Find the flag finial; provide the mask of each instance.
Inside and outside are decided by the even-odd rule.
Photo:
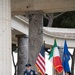
[[[44,39],[44,43],[45,45],[45,41]]]

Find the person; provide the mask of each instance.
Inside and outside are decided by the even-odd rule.
[[[26,70],[24,71],[24,75],[37,75],[35,71],[31,69],[31,64],[26,64],[25,67],[26,65]]]

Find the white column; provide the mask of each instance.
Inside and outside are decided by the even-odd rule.
[[[12,71],[11,73],[12,69],[10,68],[12,67],[11,62],[11,23],[10,25],[11,21],[11,13],[10,6],[11,8],[10,4],[10,0],[0,0],[0,75],[11,75]]]

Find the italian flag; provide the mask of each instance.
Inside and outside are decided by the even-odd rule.
[[[54,40],[54,44],[50,53],[49,58],[52,63],[55,70],[60,74],[63,70],[63,68],[60,56],[59,51],[57,45],[56,40]]]

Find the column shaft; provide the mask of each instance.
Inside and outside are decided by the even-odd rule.
[[[39,13],[35,14],[31,17],[31,20],[29,26],[29,63],[31,63],[34,70],[35,69],[36,71],[35,62],[37,57],[41,49],[41,47],[43,43],[43,15]]]
[[[11,8],[10,4],[10,0],[0,0],[0,75],[11,75],[12,73],[12,64],[11,60],[12,62],[11,57],[11,23],[10,25],[11,21],[11,12],[10,8]]]
[[[23,75],[25,68],[26,63],[27,65],[28,59],[28,38],[24,35],[19,35],[18,38],[18,75]]]

